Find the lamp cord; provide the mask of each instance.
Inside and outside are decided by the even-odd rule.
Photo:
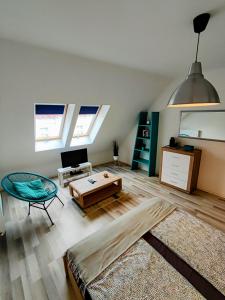
[[[197,62],[198,53],[199,43],[200,37],[200,33],[198,33],[197,47],[196,52],[195,62]]]

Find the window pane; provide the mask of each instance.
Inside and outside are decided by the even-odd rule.
[[[95,118],[95,115],[81,114],[80,116],[79,114],[77,121],[74,132],[74,136],[83,136],[88,135],[89,130]]]
[[[63,115],[36,115],[36,139],[43,139],[58,138],[60,135],[61,126],[63,118]]]
[[[37,104],[35,106],[35,136],[36,140],[45,140],[57,138],[60,138],[65,114],[65,105]]]
[[[99,108],[99,106],[81,106],[74,131],[73,137],[77,137],[86,136],[88,135],[93,125],[97,115]]]

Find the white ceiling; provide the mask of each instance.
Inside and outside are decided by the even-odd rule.
[[[196,37],[192,28],[192,20],[197,14],[205,12],[212,12],[213,16],[210,20],[206,31],[202,35],[199,54],[205,68],[211,68],[225,65],[225,0],[0,0],[0,37],[22,41],[45,47],[89,57],[101,60],[171,76],[185,72],[192,61],[194,56]]]

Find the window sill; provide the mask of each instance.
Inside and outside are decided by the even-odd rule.
[[[85,145],[92,144],[93,142],[89,136],[84,136],[86,137],[80,137],[72,138],[71,142],[70,147],[76,146],[80,146]]]
[[[61,140],[57,140],[41,141],[36,141],[35,144],[35,152],[45,151],[48,150],[52,150],[56,149],[63,148],[65,147],[65,143],[60,139]]]

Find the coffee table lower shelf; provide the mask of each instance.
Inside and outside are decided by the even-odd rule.
[[[75,202],[77,202],[80,207],[85,208],[86,208],[92,205],[121,191],[122,187],[119,181],[115,183],[112,183],[109,185],[105,187],[95,191],[92,191],[87,194],[82,195],[78,195],[74,189],[69,191],[72,193],[71,194],[73,197]]]

